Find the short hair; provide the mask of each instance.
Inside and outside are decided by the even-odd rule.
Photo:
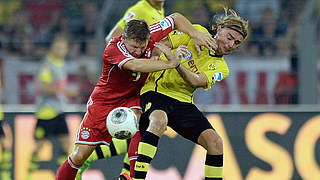
[[[249,29],[248,26],[248,22],[249,21],[245,20],[239,16],[238,15],[233,9],[225,8],[224,9],[224,14],[220,16],[218,16],[215,20],[214,25],[212,25],[212,30],[215,31],[216,31],[217,27],[220,26],[223,28],[225,27],[233,30],[239,33],[243,36],[244,39],[246,39],[248,34]]]
[[[148,24],[147,25],[146,21],[139,19],[133,19],[126,23],[125,27],[124,28],[124,36],[128,39],[133,39],[141,42],[146,40],[149,39],[150,35],[150,32]]]

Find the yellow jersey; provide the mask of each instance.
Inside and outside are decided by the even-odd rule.
[[[222,56],[216,56],[210,52],[207,48],[204,48],[198,57],[193,41],[187,34],[180,32],[176,30],[169,34],[169,38],[171,42],[172,53],[181,45],[186,45],[188,50],[188,55],[182,58],[181,64],[187,68],[191,71],[195,73],[203,73],[207,77],[208,83],[207,87],[203,88],[208,91],[215,83],[221,81],[229,75],[229,70],[227,64]],[[150,73],[145,83],[145,84],[141,90],[141,94],[145,93],[149,91],[154,91],[166,95],[170,97],[178,100],[182,102],[193,103],[193,92],[197,89],[190,86],[180,75],[176,69],[168,69],[161,71]],[[194,25],[195,28],[202,32],[209,33],[206,28],[199,25]],[[162,54],[160,59],[166,59]]]
[[[164,9],[158,10],[152,6],[151,5],[147,0],[140,0],[134,5],[129,8],[124,15],[122,19],[119,20],[117,24],[121,29],[123,32],[126,23],[130,20],[133,19],[142,19],[146,21],[148,25],[154,24],[155,23],[159,21],[165,17],[164,14]]]

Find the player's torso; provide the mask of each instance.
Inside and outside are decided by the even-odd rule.
[[[46,73],[47,79],[47,83],[51,84],[52,88],[54,88],[56,93],[48,93],[40,88],[41,86],[37,86],[37,113],[36,113],[38,118],[43,119],[50,119],[54,117],[60,112],[64,111],[67,102],[67,98],[63,92],[67,85],[67,77],[66,68],[62,62],[62,64],[58,63],[58,64],[53,61],[51,56],[47,56],[43,61],[43,62],[40,69],[39,68],[39,74],[38,81],[40,81],[40,78],[41,74],[40,73],[44,73],[42,68],[44,68],[48,69],[48,73]],[[42,82],[37,82],[40,83]]]
[[[141,93],[142,94],[148,91],[155,91],[176,99],[183,102],[193,103],[193,92],[197,89],[190,86],[191,85],[183,79],[176,69],[168,69],[162,71],[151,73],[148,77],[145,84],[142,88]],[[203,50],[200,56],[197,56],[197,52],[194,47],[192,40],[191,39],[187,46],[188,50],[188,54],[182,58],[181,64],[183,65],[191,71],[195,73],[214,74],[214,72],[217,68],[225,68],[226,66],[225,62],[223,57],[213,57],[207,49]],[[165,58],[162,54],[162,59]],[[213,77],[209,74],[210,78]]]
[[[118,64],[111,64],[107,59],[110,52],[117,53],[116,49],[123,45],[123,43],[118,43],[122,40],[119,39],[114,42],[111,42],[106,48],[103,59],[103,71],[101,76],[92,95],[95,100],[101,100],[106,101],[103,103],[112,103],[121,101],[125,98],[130,98],[135,96],[139,97],[139,93],[142,86],[143,86],[146,79],[149,73],[134,72],[120,68]],[[153,46],[154,42],[149,42],[144,56],[140,58],[151,58],[151,53]],[[122,50],[126,51],[126,49],[122,46]]]

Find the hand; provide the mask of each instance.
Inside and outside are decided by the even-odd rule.
[[[171,65],[173,66],[171,67],[175,67],[178,66],[181,62],[181,58],[176,58],[171,52],[170,48],[165,45],[161,43],[155,43],[155,47],[156,47],[162,52],[163,52],[166,57]]]
[[[181,59],[182,57],[186,57],[188,53],[188,51],[187,46],[183,45],[180,45],[174,53],[174,54],[176,58]]]
[[[198,57],[200,55],[201,51],[201,50],[200,46],[204,46],[210,50],[211,52],[215,53],[215,49],[216,51],[218,47],[215,39],[210,36],[212,35],[203,32],[197,31],[196,35],[193,38],[195,47],[198,53]]]

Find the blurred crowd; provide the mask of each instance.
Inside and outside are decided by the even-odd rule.
[[[76,58],[77,56],[84,55],[95,56],[95,44],[94,40],[95,28],[98,16],[102,1],[74,1],[52,0],[0,0],[0,42],[1,50],[10,54],[23,56],[25,59],[32,60],[39,60],[47,51],[50,43],[56,33],[64,34],[70,41],[71,48],[68,54],[71,58]]]
[[[0,48],[2,52],[22,56],[26,59],[37,60],[43,56],[46,52],[50,42],[56,33],[62,33],[68,36],[70,41],[71,47],[68,55],[71,59],[83,55],[92,56],[96,55],[97,44],[95,38],[95,33],[100,11],[104,4],[104,0],[97,0],[93,1],[85,0],[74,1],[52,0],[0,0]],[[221,0],[176,0],[166,2],[165,7],[167,15],[173,12],[180,12],[185,15],[193,22],[209,27],[211,26],[212,18],[222,12],[223,7],[230,7],[236,9],[239,13],[250,21],[251,33],[247,42],[237,53],[238,55],[251,56],[289,56],[292,52],[296,33],[299,21],[299,16],[305,1],[299,0],[231,0],[227,1]],[[114,24],[106,24],[105,32],[107,33]]]

